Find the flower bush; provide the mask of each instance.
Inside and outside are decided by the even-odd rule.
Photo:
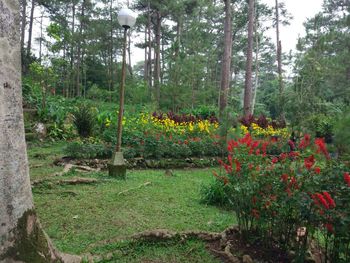
[[[279,247],[289,251],[296,251],[296,259],[302,262],[305,258],[307,247],[311,239],[317,240],[324,251],[324,262],[349,262],[350,230],[350,187],[350,176],[348,172],[349,167],[331,159],[324,140],[319,138],[312,140],[309,135],[305,135],[299,143],[277,155],[272,155],[267,152],[270,145],[276,143],[275,140],[255,139],[248,132],[243,138],[229,141],[227,146],[228,154],[227,159],[219,161],[224,173],[213,173],[217,180],[221,182],[227,202],[236,215],[238,223],[244,238],[253,239],[268,247]],[[305,228],[305,234],[300,230]],[[288,144],[295,144],[291,140]]]

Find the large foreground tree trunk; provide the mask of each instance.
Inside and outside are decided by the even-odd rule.
[[[0,43],[1,47],[0,52],[0,262],[26,262],[30,263],[53,262],[65,262],[64,257],[57,252],[42,229],[35,212],[34,208],[30,182],[24,134],[24,128],[22,106],[21,83],[20,36],[20,21],[18,0],[0,0]]]

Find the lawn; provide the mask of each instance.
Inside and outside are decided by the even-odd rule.
[[[175,231],[195,230],[212,231],[221,231],[235,223],[233,213],[214,207],[204,205],[200,203],[200,191],[201,185],[209,183],[212,179],[211,169],[183,170],[173,170],[173,176],[166,176],[165,170],[129,170],[125,181],[108,177],[107,172],[80,173],[73,171],[64,176],[50,176],[54,173],[63,169],[52,165],[53,160],[63,155],[62,151],[63,143],[53,143],[40,146],[32,145],[28,150],[30,162],[32,179],[47,179],[46,183],[35,186],[33,190],[36,208],[44,228],[60,250],[69,253],[81,254],[108,255],[109,260],[105,259],[101,262],[217,262],[205,248],[205,244],[196,240],[191,240],[181,243],[176,242],[148,243],[132,242],[130,236],[138,232],[155,229],[167,229]],[[98,179],[97,184],[87,185],[59,185],[54,182],[70,177],[86,177]],[[124,190],[130,190],[121,194]]]

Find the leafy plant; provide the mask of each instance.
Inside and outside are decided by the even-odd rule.
[[[96,118],[95,114],[90,107],[84,104],[81,105],[81,106],[76,109],[73,113],[73,122],[76,128],[79,135],[84,138],[90,137],[93,134],[96,123]]]

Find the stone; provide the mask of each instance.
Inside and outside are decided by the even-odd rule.
[[[121,179],[125,179],[126,177],[126,164],[122,152],[115,152],[112,157],[111,161],[108,165],[109,176],[116,177]]]
[[[254,263],[253,259],[248,255],[244,255],[242,261],[244,263]]]
[[[47,130],[45,125],[42,123],[36,123],[33,128],[36,134],[37,134],[40,139],[44,139],[45,138],[47,134]]]

